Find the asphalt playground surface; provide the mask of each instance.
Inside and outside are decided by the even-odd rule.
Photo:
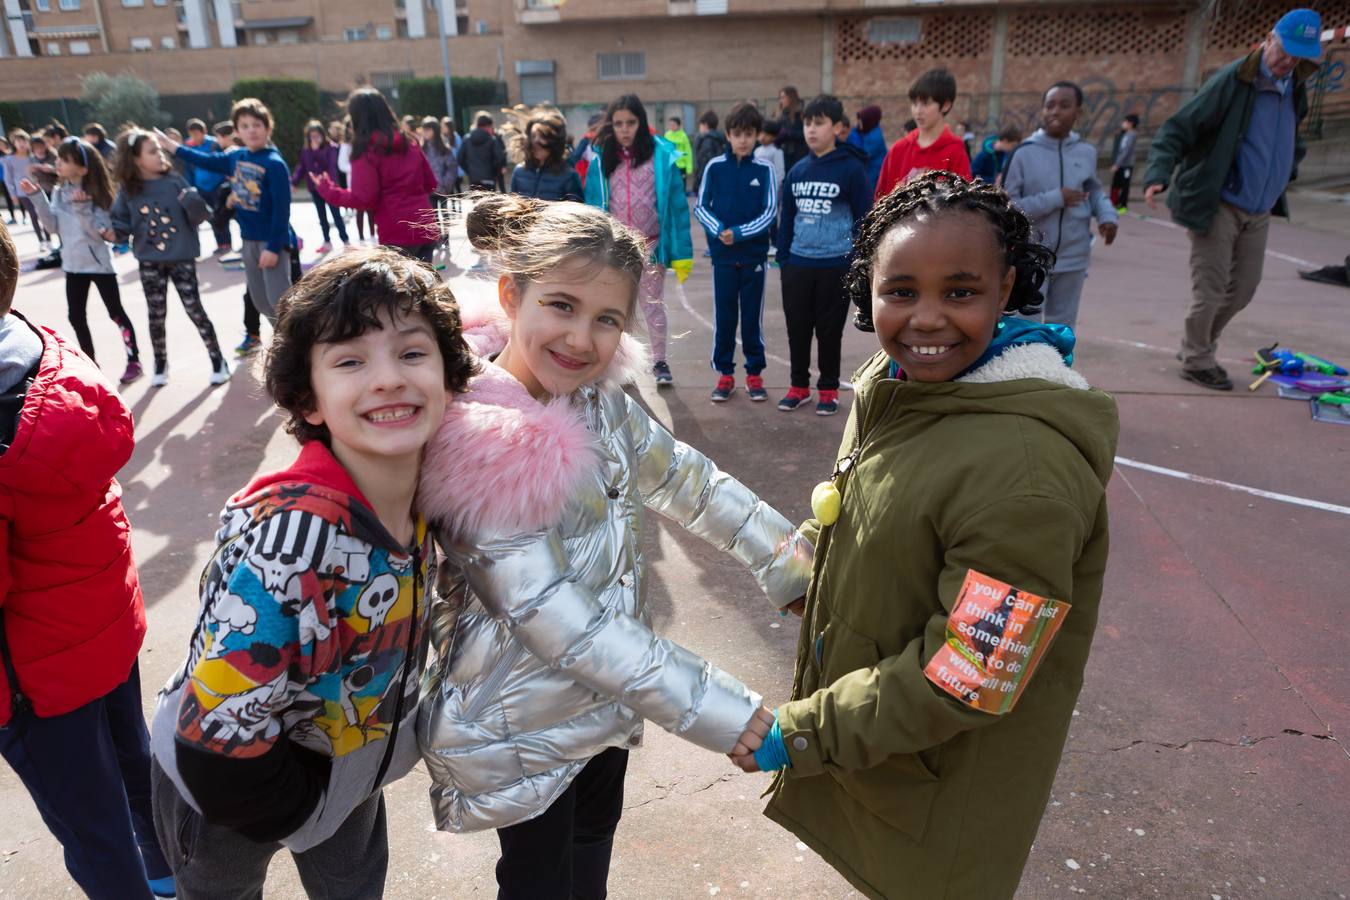
[[[1239,388],[1225,395],[1183,382],[1174,356],[1189,292],[1186,235],[1165,219],[1140,217],[1141,202],[1111,248],[1097,244],[1084,297],[1077,367],[1095,386],[1115,394],[1121,411],[1119,462],[1109,488],[1112,548],[1095,647],[1051,800],[1018,897],[1345,898],[1350,892],[1350,641],[1350,426],[1313,422],[1307,403],[1244,390],[1253,349],[1273,342],[1350,364],[1350,290],[1300,281],[1295,271],[1342,261],[1350,238],[1278,222],[1272,228],[1264,279],[1254,302],[1228,329],[1219,352]],[[246,365],[224,387],[209,388],[207,355],[185,314],[169,300],[170,385],[156,391],[145,378],[123,392],[136,417],[138,448],[121,476],[151,625],[140,659],[146,709],[182,657],[197,610],[196,586],[223,500],[257,472],[286,465],[296,451]],[[825,863],[760,814],[767,775],[744,775],[725,761],[650,727],[645,747],[632,756],[609,886],[615,898],[777,897],[830,898],[857,896]],[[675,387],[640,386],[641,396],[660,419],[794,520],[807,516],[810,490],[830,471],[846,417],[817,418],[808,406],[790,415],[737,394],[727,404],[710,404],[711,269],[701,256],[687,284],[666,278]],[[647,536],[655,627],[780,702],[790,690],[796,621],[778,618],[737,563],[664,522]],[[387,791],[391,856],[387,897],[494,897],[495,837],[434,832],[421,767]],[[0,898],[79,897],[61,862],[61,852],[12,771],[0,766]],[[198,264],[204,303],[226,348],[240,338],[242,274],[205,257]],[[67,331],[62,273],[23,274],[15,307],[43,324]],[[776,270],[770,274],[764,324],[771,359],[765,376],[774,400],[787,388],[786,339]],[[121,373],[120,341],[97,299],[89,315],[100,361],[111,380]],[[150,363],[146,311],[133,259],[118,259],[123,297]],[[273,864],[268,897],[303,897],[292,863],[284,853]],[[875,338],[848,328],[844,349],[846,373],[871,354]],[[297,198],[293,223],[312,248],[320,239],[312,205]],[[33,233],[21,225],[14,231],[25,258],[37,255]],[[460,237],[455,243],[452,275],[475,259]]]

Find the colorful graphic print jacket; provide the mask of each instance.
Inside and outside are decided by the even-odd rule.
[[[330,837],[356,806],[408,771],[418,759],[414,720],[426,647],[425,567],[429,545],[419,523],[415,548],[402,548],[384,528],[340,464],[321,442],[310,442],[289,469],[260,477],[227,504],[218,536],[219,546],[202,577],[201,609],[185,663],[161,694],[153,728],[153,754],[184,796],[207,820],[229,826],[258,841],[279,841],[300,852]]]

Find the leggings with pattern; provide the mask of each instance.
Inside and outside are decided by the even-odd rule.
[[[168,283],[172,280],[187,314],[196,327],[209,354],[212,366],[218,368],[223,359],[213,326],[200,301],[195,261],[169,262],[139,261],[140,277],[149,312],[150,333],[156,373],[163,373],[167,369],[166,327]]]

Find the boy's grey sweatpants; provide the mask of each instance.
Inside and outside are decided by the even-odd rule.
[[[1076,326],[1082,292],[1087,275],[1087,270],[1069,272],[1053,273],[1049,275],[1043,288],[1045,299],[1041,310],[1027,317],[1038,321],[1066,325],[1072,328]]]
[[[277,305],[281,296],[290,285],[290,252],[285,250],[278,254],[278,264],[266,270],[259,265],[259,257],[267,248],[264,241],[243,240],[241,254],[245,268],[246,286],[253,304],[270,321],[275,321]]]
[[[207,823],[183,798],[156,760],[151,763],[154,824],[160,843],[175,878],[176,896],[182,900],[261,900],[270,860],[284,846],[279,843],[258,843],[225,826]],[[356,808],[333,836],[311,849],[291,854],[307,896],[316,900],[367,900],[383,896],[388,863],[387,823],[382,791]]]

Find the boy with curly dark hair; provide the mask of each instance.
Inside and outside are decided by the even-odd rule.
[[[432,270],[391,248],[372,248],[345,253],[320,264],[283,296],[265,366],[266,389],[287,417],[286,429],[303,443],[297,461],[282,471],[259,476],[225,505],[216,551],[201,579],[201,609],[185,662],[161,694],[153,725],[155,825],[173,866],[180,897],[260,895],[270,858],[283,847],[292,851],[302,882],[311,896],[381,896],[388,860],[382,787],[406,774],[417,759],[415,717],[427,640],[427,532],[413,504],[423,450],[439,426],[452,393],[463,390],[474,368],[451,292]]]

